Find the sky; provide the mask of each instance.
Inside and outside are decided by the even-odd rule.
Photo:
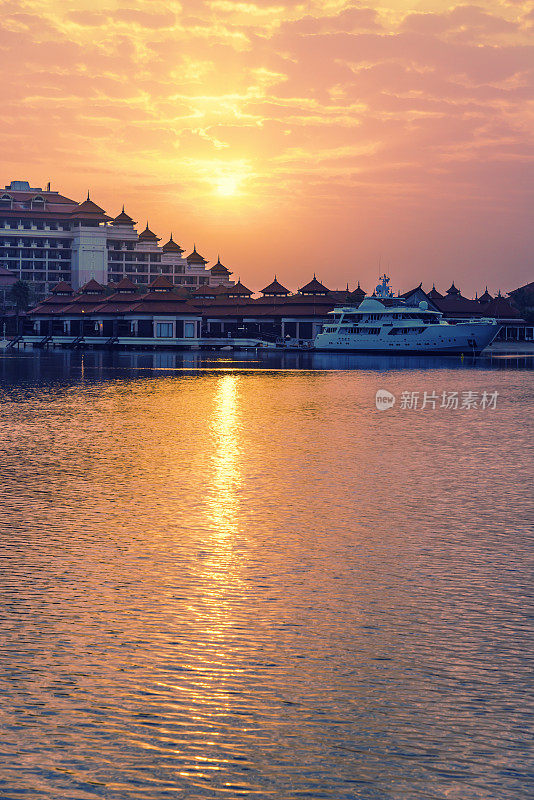
[[[190,253],[193,245],[212,263],[220,258],[251,289],[259,289],[276,275],[291,290],[317,275],[329,288],[360,285],[372,290],[380,271],[388,271],[393,289],[448,287],[453,280],[466,296],[485,289],[507,291],[534,278],[533,174],[534,138],[534,0],[485,0],[484,4],[397,0],[382,3],[206,0],[0,0],[1,181],[26,180],[82,200],[90,188],[91,198],[113,216],[123,207],[144,228],[147,221],[164,243],[172,230],[175,240]]]

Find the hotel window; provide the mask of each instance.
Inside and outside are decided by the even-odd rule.
[[[184,334],[185,338],[194,338],[195,336],[195,323],[193,322],[185,322],[184,325]]]
[[[162,323],[158,322],[156,325],[156,338],[173,338],[173,323]]]

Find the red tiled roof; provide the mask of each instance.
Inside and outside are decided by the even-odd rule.
[[[217,275],[226,277],[232,274],[232,272],[220,262],[220,258],[219,257],[216,263],[210,270],[212,275]]]
[[[80,290],[81,293],[98,292],[100,293],[105,291],[105,287],[97,282],[95,279],[90,279]]]
[[[258,317],[273,317],[277,318],[288,317],[315,317],[325,315],[334,307],[332,305],[321,310],[315,305],[309,304],[297,306],[288,309],[286,306],[281,306],[259,307],[254,304],[243,307],[243,304],[223,306],[207,306],[202,309],[203,316],[211,319],[221,317],[242,317],[248,319]]]
[[[119,292],[123,292],[136,291],[138,287],[128,278],[124,276],[115,286],[115,291]]]
[[[353,298],[359,298],[363,299],[366,295],[366,292],[360,287],[360,283],[358,280],[358,284],[356,288],[351,292],[350,293],[350,297]]]
[[[434,305],[446,316],[479,316],[483,314],[483,308],[478,301],[465,298],[459,295],[454,296],[450,294],[444,297],[433,299]]]
[[[116,217],[112,220],[112,225],[119,225],[121,224],[128,225],[134,226],[136,223],[125,211],[124,205],[123,205],[121,213]]]
[[[424,290],[422,290],[422,283],[419,284],[419,285],[399,295],[403,298],[407,299],[420,290],[424,292]]]
[[[174,285],[169,279],[162,275],[158,275],[149,285],[149,289],[153,290],[157,289],[171,291],[174,287]]]
[[[97,298],[83,295],[76,298],[74,300],[70,299],[70,303],[63,307],[61,307],[54,313],[59,314],[80,314],[91,313],[100,307],[102,303],[102,298]]]
[[[280,295],[282,296],[290,294],[289,290],[285,287],[280,284],[275,276],[273,282],[263,289],[261,291],[263,295]]]
[[[195,244],[192,253],[187,256],[186,259],[189,263],[193,263],[206,265],[209,262],[201,256],[196,250],[196,246]]]
[[[323,284],[319,282],[314,273],[313,279],[307,284],[299,289],[300,294],[318,294],[327,293],[329,290]]]
[[[73,290],[71,284],[64,281],[61,281],[52,288],[52,294],[73,294]]]
[[[229,287],[224,287],[224,291],[226,295],[231,296],[245,296],[250,297],[253,293],[252,291],[242,284],[240,280],[233,286]]]
[[[147,297],[143,298],[137,303],[132,306],[131,311],[137,313],[160,314],[171,314],[178,313],[199,316],[199,311],[193,306],[188,304],[178,297],[175,301],[166,294],[163,301],[155,300]]]
[[[521,313],[511,304],[509,299],[502,296],[503,295],[498,295],[487,304],[483,306],[483,315],[500,319],[509,318],[521,319]]]
[[[171,252],[180,254],[184,251],[178,244],[174,242],[172,232],[169,241],[163,245],[162,249],[163,253],[171,253]]]
[[[141,232],[138,236],[138,242],[148,242],[157,243],[160,239],[156,234],[151,231],[148,226],[148,222],[147,222],[145,230]]]
[[[88,196],[86,200],[78,205],[71,213],[71,217],[74,219],[91,219],[99,221],[111,221],[111,218],[106,215],[103,209],[90,200],[88,192]]]
[[[28,190],[27,191],[6,189],[0,192],[0,196],[5,195],[9,195],[13,200],[13,209],[2,209],[2,215],[6,215],[11,216],[15,215],[24,217],[29,216],[33,218],[49,218],[51,214],[57,215],[61,218],[69,218],[71,213],[78,205],[77,201],[70,199],[55,192]],[[22,203],[27,202],[37,196],[41,196],[45,199],[44,209],[27,209],[22,207]]]

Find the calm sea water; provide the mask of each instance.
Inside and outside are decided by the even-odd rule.
[[[0,797],[16,800],[267,798],[503,800],[532,797],[532,586],[534,373],[507,361],[473,367],[465,362],[296,356],[228,360],[169,354],[56,353],[0,355],[1,574],[0,579]],[[402,409],[401,392],[436,392],[498,392],[496,409]],[[398,396],[393,410],[377,412],[374,393],[381,387]]]

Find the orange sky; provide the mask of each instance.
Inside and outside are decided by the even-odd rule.
[[[260,288],[276,273],[291,289],[307,281],[314,272],[332,289],[360,280],[366,290],[375,285],[379,261],[389,271],[394,289],[405,289],[420,281],[446,289],[452,280],[467,294],[478,289],[507,290],[534,278],[532,219],[534,1],[489,0],[482,5],[450,5],[439,0],[377,3],[198,0],[2,0],[0,30],[2,165],[4,183],[17,178],[42,187],[50,179],[53,188],[80,200],[90,186],[93,199],[114,215],[122,206],[144,226],[147,218],[158,236],[175,238],[188,252],[194,241],[205,258],[220,259],[252,289]]]

